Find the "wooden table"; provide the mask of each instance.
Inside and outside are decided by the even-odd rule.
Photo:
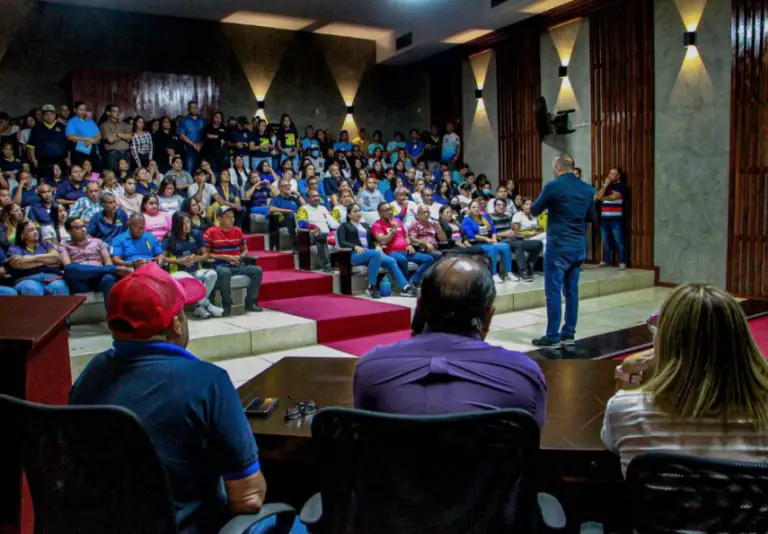
[[[619,480],[621,476],[617,457],[605,449],[599,437],[605,404],[616,390],[617,382],[614,378],[615,361],[562,360],[539,362],[548,383],[547,420],[541,436],[542,464],[546,470],[564,476],[595,480]],[[266,371],[241,386],[238,391],[244,404],[256,397],[281,397],[280,404],[268,418],[249,418],[250,424],[259,446],[260,456],[265,461],[279,461],[313,463],[314,457],[311,445],[310,419],[304,418],[288,422],[284,420],[285,409],[291,405],[288,395],[298,400],[314,400],[321,408],[330,406],[353,407],[352,382],[357,358],[303,358],[289,357],[283,359]]]

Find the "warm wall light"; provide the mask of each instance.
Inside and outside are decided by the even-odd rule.
[[[476,89],[474,92],[475,97],[477,100],[481,100],[483,97],[483,93],[482,89]]]
[[[564,65],[560,65],[558,69],[560,79],[561,78],[566,78],[568,75],[568,67]]]
[[[688,31],[684,33],[683,43],[684,41],[684,47],[696,46],[696,37],[697,35],[695,31]]]
[[[263,99],[261,99],[257,101],[257,103],[258,109],[262,109],[261,110],[265,109],[265,101],[264,103]]]
[[[349,104],[346,108],[348,116],[349,115],[354,115],[354,106],[350,105]]]

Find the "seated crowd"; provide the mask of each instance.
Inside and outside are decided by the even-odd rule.
[[[514,180],[500,185],[494,194],[486,175],[476,176],[461,159],[461,141],[449,123],[443,136],[436,125],[428,133],[412,129],[408,140],[398,131],[386,145],[379,130],[369,140],[364,127],[353,140],[345,130],[334,140],[331,131],[306,127],[302,138],[288,114],[272,125],[262,118],[231,117],[227,122],[218,110],[207,121],[194,101],[188,104],[188,115],[147,120],[140,116],[123,119],[119,106],[108,105],[96,123],[84,102],[76,102],[70,118],[69,106],[46,105],[29,113],[17,128],[0,112],[3,156],[0,166],[0,269],[2,294],[36,295],[108,290],[117,278],[144,262],[155,261],[177,273],[206,272],[208,287],[221,286],[224,311],[206,301],[197,308],[200,317],[229,313],[228,280],[232,273],[250,276],[256,286],[249,294],[248,306],[255,309],[260,275],[256,267],[223,260],[213,242],[239,245],[254,213],[285,229],[295,252],[297,229],[307,229],[324,271],[331,272],[330,248],[347,247],[354,249],[352,264],[369,267],[369,296],[378,297],[379,269],[387,269],[403,295],[413,296],[427,267],[444,254],[486,254],[496,283],[518,279],[513,273],[513,254],[520,279],[531,282],[535,265],[544,250],[546,219],[530,215],[530,201],[516,193]],[[155,239],[140,250],[131,242],[145,234]],[[102,268],[69,275],[73,263]],[[106,253],[72,255],[72,247]],[[233,220],[224,232],[220,212]],[[412,275],[409,263],[418,267]]]

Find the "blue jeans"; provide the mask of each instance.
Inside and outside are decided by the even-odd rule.
[[[183,159],[184,157],[184,169],[192,175],[197,168],[201,160],[200,153],[196,151],[193,147],[187,146],[184,149]]]
[[[498,259],[501,257],[503,264],[505,274],[512,272],[512,258],[510,246],[506,243],[488,244],[482,244],[478,243],[478,245],[491,260],[491,271],[493,275],[498,274]]]
[[[547,313],[547,324],[546,337],[557,341],[566,336],[574,337],[578,316],[578,286],[581,268],[585,259],[585,251],[569,252],[564,252],[548,250],[544,257],[545,294]],[[561,292],[565,298],[565,323],[560,332],[560,326],[562,315]]]
[[[295,155],[289,158],[285,153],[281,153],[280,156],[280,165],[283,165],[282,164],[285,160],[290,159],[292,163],[292,167],[294,171],[294,172],[298,172],[300,162],[298,153]]]
[[[18,280],[15,284],[15,288],[20,296],[33,296],[54,295],[65,296],[70,294],[69,288],[64,280],[58,275],[47,273],[40,273]],[[59,279],[50,281],[55,278]]]
[[[403,275],[396,261],[390,256],[386,255],[380,251],[369,249],[360,254],[353,252],[350,263],[354,266],[367,265],[369,285],[376,286],[378,275],[382,266],[383,265],[394,279],[397,286],[402,289],[408,284],[406,277]]]
[[[607,264],[611,264],[613,257],[613,250],[611,236],[615,241],[619,256],[619,262],[626,265],[626,252],[624,243],[623,224],[621,218],[617,219],[607,219],[603,218],[600,223],[602,246],[602,261]]]
[[[64,278],[72,293],[100,292],[103,294],[105,308],[107,303],[107,299],[109,292],[117,282],[117,274],[115,265],[102,266],[84,265],[71,263],[64,268]]]
[[[268,214],[269,209],[268,206],[254,206],[249,208],[249,212],[252,214],[260,214],[265,216],[269,215]]]
[[[269,156],[251,156],[250,161],[251,169],[258,170],[258,166],[264,161],[267,161],[271,167],[272,161],[272,157],[268,155]]]
[[[409,274],[408,263],[411,262],[419,265],[419,268],[410,280],[410,283],[414,285],[418,285],[426,272],[435,261],[432,255],[421,253],[408,254],[404,252],[392,252],[388,254],[398,265],[402,274],[407,278]]]
[[[0,297],[7,296],[17,296],[18,292],[15,288],[6,286],[0,286]]]

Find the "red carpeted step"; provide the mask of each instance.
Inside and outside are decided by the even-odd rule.
[[[249,247],[249,256],[257,258],[257,265],[263,268],[266,273],[266,271],[285,270],[291,270],[295,269],[294,255],[290,253],[267,251],[262,250],[258,251],[252,251]]]
[[[289,270],[264,271],[259,298],[259,302],[275,301],[280,302],[276,299],[293,299],[306,296],[333,293],[333,276],[326,274],[316,273],[292,269]],[[297,313],[293,315],[302,316]]]
[[[317,324],[318,343],[323,344],[391,332],[401,331],[410,327],[411,313],[409,308],[341,295],[333,294],[318,294],[293,298],[276,297],[268,298],[260,298],[261,305],[270,309],[314,320]],[[283,271],[275,271],[264,275],[279,273]],[[274,298],[282,299],[270,302]]]
[[[406,330],[401,330],[382,334],[327,343],[325,345],[340,351],[357,356],[362,356],[375,347],[389,345],[394,343],[411,337],[411,329]]]
[[[266,250],[266,239],[264,235],[260,234],[246,234],[245,238],[248,249],[251,253],[253,251]]]

